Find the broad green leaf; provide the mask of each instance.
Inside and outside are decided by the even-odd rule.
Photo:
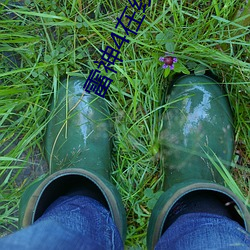
[[[166,41],[166,35],[165,34],[161,32],[162,33],[157,34],[156,37],[156,41],[159,45],[163,45]]]
[[[194,70],[194,74],[197,75],[204,75],[207,68],[207,67],[201,64],[197,66]]]
[[[189,70],[180,62],[178,62],[174,64],[174,72],[176,72],[180,73],[181,72],[185,74],[190,74]]]
[[[166,77],[170,74],[170,70],[171,71],[169,67],[165,69],[164,72],[164,77]]]
[[[144,195],[149,198],[151,198],[155,195],[154,194],[151,188],[146,188],[144,191]]]
[[[174,42],[168,41],[170,42],[166,42],[165,47],[167,52],[174,52],[175,45]]]

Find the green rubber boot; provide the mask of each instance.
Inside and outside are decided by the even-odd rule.
[[[20,209],[19,224],[21,228],[33,224],[44,212],[48,206],[60,196],[74,192],[80,192],[96,199],[109,209],[122,238],[125,242],[126,232],[126,217],[124,207],[120,195],[110,180],[111,154],[111,141],[112,125],[108,108],[105,99],[101,98],[85,93],[82,87],[86,79],[78,78],[71,78],[68,82],[64,81],[58,92],[56,102],[53,101],[51,107],[51,116],[52,118],[48,124],[45,139],[45,153],[49,163],[50,171],[49,176],[38,181],[27,189],[21,198]]]
[[[226,204],[235,204],[241,216],[237,214],[239,218],[239,222],[246,230],[250,231],[250,216],[246,207],[237,196],[224,186],[224,182],[221,176],[216,169],[211,163],[209,157],[215,158],[214,153],[224,164],[228,169],[232,159],[234,143],[234,134],[231,110],[226,96],[217,83],[212,79],[206,76],[191,76],[180,77],[173,85],[169,100],[170,106],[167,111],[163,116],[163,125],[160,137],[161,143],[161,162],[165,172],[164,183],[164,192],[157,202],[152,212],[149,224],[147,241],[148,249],[154,249],[158,241],[166,229],[171,216],[171,210],[177,203],[182,198],[194,192],[198,191],[206,196],[207,191],[225,201],[230,201]]]

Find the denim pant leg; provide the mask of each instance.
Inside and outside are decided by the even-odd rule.
[[[168,249],[171,250],[193,250],[197,249],[201,250],[212,249],[218,249],[229,250],[233,249],[242,250],[250,250],[250,234],[245,231],[237,222],[231,220],[226,217],[220,216],[214,214],[200,213],[191,213],[180,216],[165,232],[162,236],[157,244],[155,249],[158,250]]]
[[[0,249],[9,250],[72,250],[70,249],[79,250],[110,250],[108,249],[118,250],[123,249],[123,244],[118,230],[114,223],[109,211],[98,202],[91,198],[83,196],[74,196],[70,197],[61,197],[52,204],[43,215],[32,225],[15,233],[0,239]]]

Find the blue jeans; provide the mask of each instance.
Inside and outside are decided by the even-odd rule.
[[[193,250],[216,249],[231,250],[235,249],[240,250],[250,250],[250,234],[245,231],[237,222],[231,220],[226,217],[221,216],[213,214],[199,213],[189,213],[181,216],[167,229],[159,241],[155,249],[156,250],[163,250],[167,249],[172,250]]]
[[[51,205],[43,215],[34,224],[29,227],[7,236],[0,239],[0,249],[7,250],[53,250],[82,250],[80,249],[89,250],[107,250],[111,249],[118,250],[123,249],[123,244],[117,228],[112,219],[109,211],[98,202],[91,198],[80,196],[74,196],[72,197],[61,197]],[[163,235],[156,246],[156,250],[168,249],[172,250],[217,249],[232,249],[243,250],[250,249],[250,235],[237,223],[225,217],[210,214],[198,213],[184,215],[178,218],[168,229]]]
[[[32,225],[15,233],[0,239],[0,249],[7,250],[79,250],[100,250],[106,250],[110,249],[117,250],[123,249],[123,244],[119,232],[112,219],[110,212],[98,202],[92,198],[81,196],[74,196],[70,197],[61,197],[53,203],[39,219]]]

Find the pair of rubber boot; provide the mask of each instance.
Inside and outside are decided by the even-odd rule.
[[[147,244],[149,249],[153,249],[164,232],[178,216],[176,209],[191,200],[208,200],[207,204],[209,208],[209,199],[214,198],[218,202],[248,231],[250,230],[250,215],[245,205],[237,196],[224,186],[224,182],[217,169],[213,166],[212,161],[216,164],[218,159],[229,166],[232,158],[234,143],[234,134],[231,110],[227,99],[220,87],[214,80],[206,76],[191,76],[180,77],[173,84],[168,100],[169,106],[162,118],[162,128],[160,136],[161,148],[161,161],[165,171],[164,186],[164,192],[153,209],[149,224]],[[82,88],[85,80],[81,78],[73,78],[63,83],[51,105],[50,120],[47,126],[45,142],[45,150],[50,169],[50,174],[29,187],[23,195],[20,204],[20,228],[33,224],[41,216],[51,203],[61,196],[74,193],[90,196],[98,200],[109,210],[124,242],[126,235],[126,213],[120,195],[110,180],[112,124],[106,101],[102,98],[84,93]]]

